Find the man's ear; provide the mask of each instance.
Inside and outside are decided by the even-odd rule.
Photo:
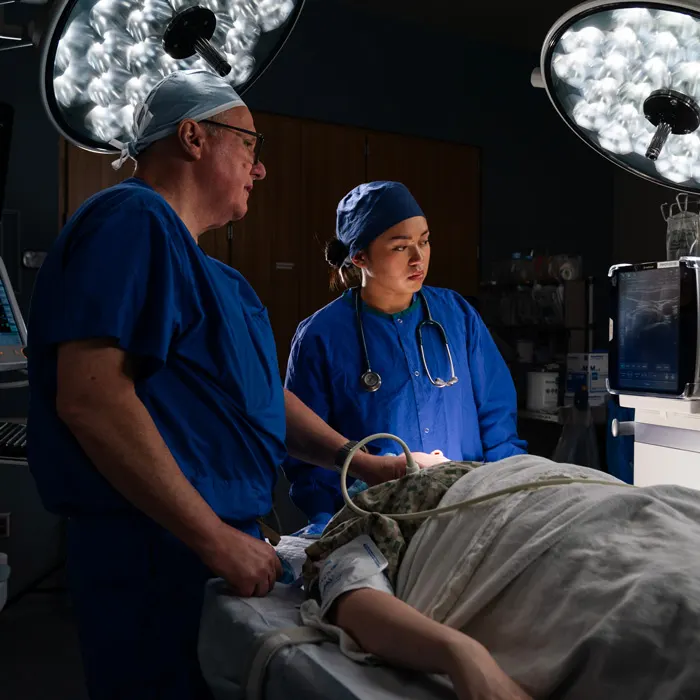
[[[193,120],[187,118],[179,124],[177,133],[178,141],[181,147],[191,159],[198,160],[202,157],[203,144],[205,136],[205,132],[203,128]]]

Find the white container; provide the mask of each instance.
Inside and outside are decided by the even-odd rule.
[[[558,405],[558,372],[542,372],[528,372],[527,379],[527,409],[531,411],[537,411],[556,412]]]
[[[0,553],[0,611],[2,611],[7,599],[7,589],[10,572],[10,568],[7,562],[7,555],[3,553]]]

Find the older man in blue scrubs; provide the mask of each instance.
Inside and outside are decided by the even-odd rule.
[[[189,71],[165,77],[136,111],[134,140],[124,147],[118,166],[129,156],[138,162],[134,177],[89,199],[67,223],[40,271],[32,301],[28,347],[30,376],[29,461],[46,508],[68,517],[68,573],[91,700],[188,699],[209,697],[196,660],[197,633],[205,580],[221,575],[239,596],[266,595],[281,572],[275,550],[261,538],[257,520],[269,512],[277,469],[288,452],[315,465],[332,469],[349,448],[346,441],[281,386],[268,313],[241,274],[208,256],[198,247],[199,234],[245,216],[253,184],[266,176],[259,156],[262,139],[247,108],[228,83],[204,71]],[[354,473],[377,484],[405,472],[405,459],[380,459],[362,454],[353,462]]]

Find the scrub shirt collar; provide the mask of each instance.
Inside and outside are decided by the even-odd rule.
[[[390,314],[374,308],[368,305],[362,300],[362,310],[365,312],[389,319],[395,320],[406,317],[413,313],[416,309],[420,307],[420,299],[418,295],[414,293],[413,299],[409,307],[402,311],[392,314]],[[353,289],[348,289],[343,293],[342,298],[345,302],[349,304],[354,308]]]

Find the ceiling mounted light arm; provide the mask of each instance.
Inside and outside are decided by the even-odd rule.
[[[644,114],[648,121],[656,127],[656,131],[648,148],[645,155],[651,160],[657,160],[668,139],[671,134],[682,135],[694,133],[700,126],[700,108],[694,99],[682,93],[667,89],[660,89],[651,93],[644,103]]]
[[[26,48],[34,46],[33,42],[26,40],[18,40],[12,39],[2,35],[0,35],[0,52],[16,49]]]
[[[33,5],[38,6],[45,5],[48,0],[0,0],[0,52],[20,48],[30,47],[38,44],[39,40],[37,22],[31,21],[25,25],[9,24],[5,18],[5,9],[14,5]]]
[[[700,193],[700,0],[591,0],[571,9],[554,24],[544,42],[541,53],[540,72],[547,93],[556,110],[572,130],[593,149],[622,168],[653,182],[685,191]]]
[[[540,68],[534,68],[531,74],[531,85],[538,89],[544,89],[545,85]]]
[[[214,12],[204,7],[196,6],[185,9],[174,16],[165,30],[163,38],[163,45],[166,53],[176,60],[180,60],[192,57],[195,53],[202,57],[217,74],[223,77],[227,76],[231,71],[231,66],[227,61],[225,55],[214,47],[211,41],[217,25],[217,19]]]
[[[42,41],[41,52],[41,93],[46,111],[57,130],[69,141],[86,150],[112,154],[118,151],[112,142],[127,142],[133,137],[133,111],[157,82],[176,70],[205,69],[226,78],[241,96],[261,76],[283,47],[299,19],[305,0],[57,0]]]

